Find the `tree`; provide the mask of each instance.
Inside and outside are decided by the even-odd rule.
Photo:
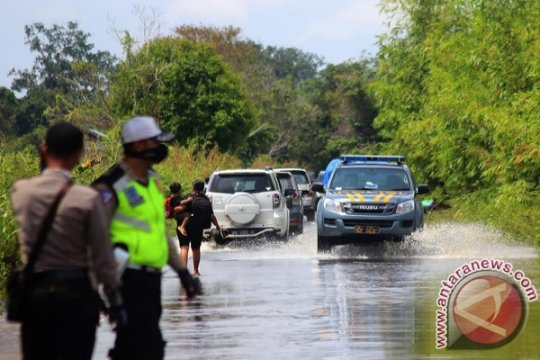
[[[77,85],[90,90],[93,84],[75,84],[76,75],[72,68],[73,64],[79,62],[90,63],[105,72],[112,72],[116,58],[106,51],[93,52],[94,45],[89,42],[90,34],[84,32],[78,28],[78,23],[69,21],[66,26],[54,25],[50,28],[45,27],[41,22],[25,26],[25,43],[29,46],[31,51],[37,53],[32,69],[18,70],[12,69],[10,75],[16,75],[11,88],[16,91],[23,91],[38,87],[42,87],[46,89],[57,90],[65,94],[73,90],[73,86]]]
[[[304,52],[296,48],[287,48],[268,46],[260,50],[261,61],[272,68],[276,77],[281,79],[283,78],[290,77],[293,81],[296,84],[316,76],[320,67],[323,65],[323,59],[316,55],[311,53]]]
[[[231,68],[236,72],[240,74],[252,74],[260,68],[257,63],[259,52],[259,48],[256,44],[249,40],[242,38],[240,28],[230,26],[224,27],[198,26],[183,25],[174,29],[179,38],[188,40],[199,43],[204,43],[215,48],[216,51]]]
[[[48,127],[48,121],[44,115],[45,112],[49,105],[54,103],[55,95],[55,91],[46,89],[35,88],[28,91],[25,96],[18,101],[19,103],[17,111],[15,123],[16,135],[20,136],[31,132],[40,127]]]
[[[481,0],[456,0],[428,2],[419,0],[386,0],[385,5],[391,16],[401,14],[402,18],[381,42],[377,79],[372,89],[380,110],[375,124],[386,141],[385,150],[405,154],[418,176],[428,179],[443,191],[452,195],[512,183],[525,183],[521,188],[538,188],[540,173],[540,101],[538,96],[539,64],[535,50],[540,46],[540,29],[537,25],[540,3],[523,0],[508,2]]]
[[[212,48],[207,45],[171,37],[151,40],[124,62],[120,63],[118,72],[113,78],[110,89],[111,93],[110,102],[114,111],[120,116],[130,116],[136,114],[148,114],[160,119],[162,126],[174,132],[180,144],[194,144],[208,148],[218,146],[221,151],[234,151],[243,145],[253,125],[253,113],[251,104],[242,91],[239,79],[231,72]]]
[[[319,115],[316,108],[306,100],[298,88],[298,83],[316,75],[322,62],[317,56],[292,48],[265,47],[241,36],[241,29],[233,27],[210,27],[180,26],[175,31],[180,38],[211,45],[232,69],[239,74],[242,83],[242,87],[254,105],[255,115],[255,124],[241,153],[243,159],[247,164],[262,154],[272,157],[274,161],[284,161],[306,159],[302,150],[310,147],[311,139],[306,143],[298,141],[307,133],[312,134],[311,126]]]
[[[373,127],[373,121],[377,114],[372,97],[368,92],[368,86],[374,77],[373,60],[366,59],[361,61],[330,65],[323,69],[316,78],[303,82],[300,87],[311,103],[317,107],[319,115],[312,124],[311,128],[304,133],[307,137],[315,140],[305,140],[315,143],[308,146],[304,146],[302,158],[310,164],[313,169],[323,169],[331,158],[344,153],[354,153],[377,139],[376,132]]]
[[[92,106],[95,99],[102,100],[106,91],[109,74],[114,71],[116,59],[107,51],[94,51],[94,45],[89,42],[90,34],[82,31],[75,22],[68,22],[66,27],[58,25],[54,25],[49,28],[40,23],[35,23],[25,27],[26,38],[25,42],[36,55],[32,69],[17,70],[12,69],[10,74],[15,76],[12,85],[12,90],[26,93],[22,101],[22,108],[17,120],[17,132],[22,135],[40,125],[48,125],[49,121],[44,114],[48,107],[58,107],[57,101],[71,103],[71,107]],[[48,111],[54,115],[51,120],[68,117],[69,113],[58,113],[58,111]]]
[[[4,87],[0,87],[0,138],[9,136],[14,135],[15,131],[15,121],[18,108],[18,103],[14,93],[9,89]]]

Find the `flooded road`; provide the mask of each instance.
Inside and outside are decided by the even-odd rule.
[[[503,236],[478,225],[443,225],[432,227],[402,243],[393,243],[370,247],[339,246],[330,254],[316,255],[316,231],[313,224],[308,224],[305,233],[284,244],[236,244],[223,248],[203,247],[201,270],[205,295],[191,302],[180,299],[178,278],[170,271],[165,271],[163,285],[164,312],[162,319],[162,329],[167,342],[166,359],[360,359],[479,358],[540,358],[540,308],[537,301],[529,304],[529,316],[524,328],[515,340],[501,348],[490,350],[436,350],[435,345],[435,327],[436,299],[442,283],[455,268],[472,259],[492,258],[505,259],[524,272],[540,288],[540,264],[535,248],[515,244]],[[104,359],[113,339],[109,326],[104,320],[99,330],[94,359]]]

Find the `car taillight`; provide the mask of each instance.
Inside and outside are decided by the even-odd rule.
[[[273,206],[274,208],[278,208],[280,205],[280,195],[276,193],[274,193],[273,196]]]

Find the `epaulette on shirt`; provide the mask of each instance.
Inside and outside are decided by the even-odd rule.
[[[118,202],[117,194],[114,189],[114,184],[126,173],[119,164],[115,164],[110,168],[102,175],[92,183],[92,186],[96,187],[100,193],[101,199],[104,204],[113,198]]]
[[[119,165],[121,164],[115,164],[110,168],[102,175],[92,183],[92,186],[95,186],[99,184],[104,184],[108,186],[108,187],[112,189],[115,182],[119,180],[125,173],[124,169]]]

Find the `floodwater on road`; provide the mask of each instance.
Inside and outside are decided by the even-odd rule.
[[[534,248],[513,241],[480,225],[442,225],[427,227],[424,231],[401,243],[387,243],[377,246],[341,246],[326,254],[316,254],[316,227],[310,222],[303,234],[293,238],[287,243],[235,243],[223,248],[212,248],[203,243],[201,270],[205,295],[188,302],[182,298],[178,279],[172,271],[166,269],[163,279],[163,298],[164,308],[161,325],[167,345],[165,359],[408,359],[431,358],[540,358],[540,307],[536,301],[528,304],[528,318],[520,334],[511,343],[495,349],[467,350],[436,350],[436,303],[441,284],[456,268],[475,259],[501,259],[511,263],[514,269],[520,269],[536,285],[540,284],[540,261]],[[104,319],[99,329],[94,359],[105,359],[114,338]]]

